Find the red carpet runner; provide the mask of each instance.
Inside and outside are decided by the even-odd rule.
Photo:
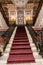
[[[23,26],[18,26],[14,40],[12,44],[11,50],[9,54],[9,56],[7,62],[8,64],[21,63],[25,63],[29,62],[27,63],[34,62],[35,62],[35,60],[33,56],[32,50],[31,49],[30,44],[28,40],[27,33],[26,35],[25,27]]]

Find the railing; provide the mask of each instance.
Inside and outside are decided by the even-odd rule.
[[[7,17],[6,16],[1,3],[0,4],[0,12],[2,13],[3,17],[5,20],[8,26],[9,26],[9,21]]]
[[[41,50],[39,51],[39,54],[41,54],[43,56],[43,28],[41,30],[38,31],[36,30],[36,31],[30,25],[27,24],[26,26],[27,26],[28,29],[32,37],[33,41],[35,43],[37,50]],[[37,31],[37,32],[36,32]]]
[[[0,38],[0,56],[2,56],[6,48],[7,44],[8,44],[13,31],[16,26],[16,25],[12,26],[11,27],[6,30],[8,31],[3,32],[5,33],[1,35]]]
[[[40,0],[39,3],[35,16],[33,20],[34,21],[33,24],[34,25],[36,21],[38,16],[42,6],[43,1],[42,3],[43,0]]]
[[[41,42],[39,46],[40,47],[40,51],[39,54],[42,55],[43,58],[43,27],[40,34],[41,34]]]

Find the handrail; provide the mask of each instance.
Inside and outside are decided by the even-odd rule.
[[[36,32],[35,31],[31,26],[27,24],[28,25],[26,25],[33,39],[33,41],[34,41],[37,48],[38,49],[40,49],[39,54],[42,55],[43,58],[43,28],[41,29],[39,34],[36,35],[36,38],[34,33]],[[37,38],[38,36],[42,37],[39,39],[42,39],[38,41]],[[33,29],[34,32],[32,32]],[[30,30],[29,28],[30,26]],[[31,29],[32,29],[32,30],[31,31]]]
[[[9,26],[9,21],[7,17],[6,16],[1,3],[0,4],[0,10],[8,26]]]
[[[42,3],[43,0],[40,0],[39,3],[35,16],[33,20],[34,21],[33,24],[34,25],[36,21],[38,16],[41,9],[42,4],[43,2]]]

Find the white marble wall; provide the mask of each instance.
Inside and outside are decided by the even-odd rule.
[[[0,11],[0,28],[8,28],[8,27]]]
[[[35,24],[35,27],[43,27],[43,3],[39,14]]]

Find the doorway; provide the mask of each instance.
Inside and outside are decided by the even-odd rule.
[[[24,25],[24,9],[22,8],[18,8],[17,13],[17,17],[18,25]]]

